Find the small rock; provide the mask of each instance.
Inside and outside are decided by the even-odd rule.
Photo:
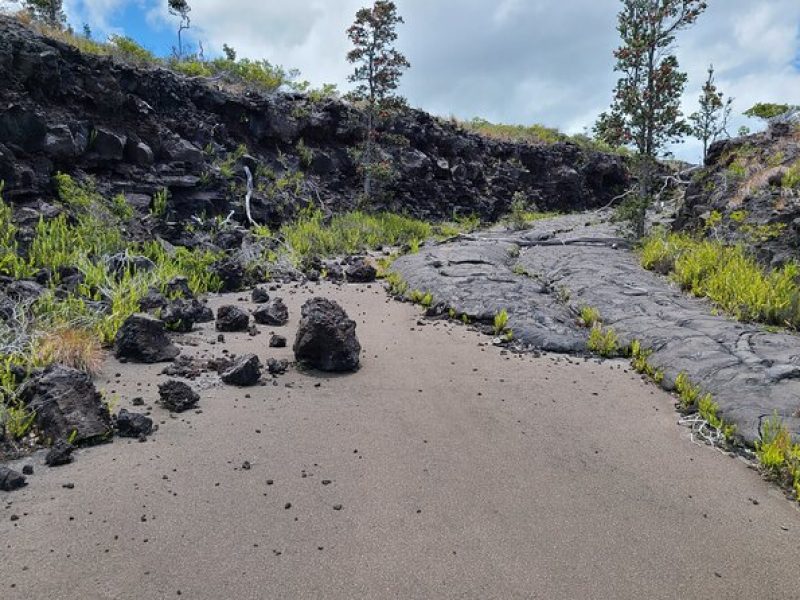
[[[269,343],[269,347],[274,348],[285,348],[287,345],[287,341],[286,337],[279,335],[272,335]]]
[[[270,301],[270,297],[268,291],[262,287],[257,287],[252,290],[251,298],[254,303],[259,304],[264,304]]]
[[[170,380],[159,385],[159,392],[161,403],[164,407],[173,412],[183,412],[192,408],[199,402],[199,396],[188,384],[175,380]]]
[[[360,345],[355,334],[356,324],[336,302],[323,298],[317,297],[306,302],[302,308],[302,315],[293,348],[297,360],[311,367],[324,371],[340,372],[357,370],[359,363]]]
[[[288,322],[289,316],[288,309],[280,298],[275,298],[268,303],[258,308],[253,314],[255,320],[258,324],[272,326],[283,326]]]
[[[64,440],[58,440],[48,452],[45,458],[45,463],[50,467],[66,465],[73,461],[72,453],[76,447]]]
[[[180,352],[170,341],[165,330],[165,324],[160,320],[145,314],[134,314],[127,319],[118,332],[115,341],[115,353],[117,357],[147,364],[161,362],[168,362],[174,360]]]
[[[153,427],[153,420],[142,414],[129,412],[125,409],[121,409],[116,420],[116,424],[117,432],[120,437],[139,438],[149,435],[152,431]]]
[[[33,465],[29,464],[25,465],[24,465],[22,469],[22,473],[29,476],[34,474],[34,469]]]
[[[12,469],[2,466],[0,466],[0,490],[10,492],[21,488],[26,485],[26,479],[23,475]]]
[[[217,312],[216,329],[221,332],[242,332],[247,331],[249,323],[249,316],[244,311],[237,307],[232,305],[227,305],[219,308]]]
[[[289,363],[287,359],[282,359],[278,360],[273,358],[269,358],[267,364],[268,372],[272,375],[281,375],[285,373],[288,369]]]
[[[261,376],[261,363],[258,357],[254,354],[248,354],[236,360],[233,365],[228,368],[221,373],[221,379],[225,384],[243,387],[252,386],[258,383]]]

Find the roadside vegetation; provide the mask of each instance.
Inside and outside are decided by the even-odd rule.
[[[729,246],[715,240],[699,238],[686,234],[658,232],[645,240],[641,248],[641,263],[647,269],[670,275],[684,289],[699,297],[706,297],[712,301],[722,310],[739,320],[756,322],[797,329],[800,325],[800,288],[797,283],[800,267],[792,261],[777,269],[763,268],[741,245]]]

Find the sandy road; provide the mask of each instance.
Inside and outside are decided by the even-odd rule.
[[[202,413],[189,412],[174,418],[155,404],[161,366],[121,365],[110,359],[97,385],[119,395],[125,408],[134,396],[143,396],[161,426],[148,443],[124,441],[79,452],[74,464],[52,470],[38,464],[26,490],[0,496],[0,599],[188,598],[193,599],[362,598],[792,598],[800,596],[800,514],[782,495],[739,461],[690,443],[687,431],[677,426],[671,398],[627,372],[625,364],[509,355],[487,345],[487,339],[457,324],[417,324],[417,308],[389,301],[379,286],[338,288],[327,286],[282,292],[293,319],[281,332],[292,340],[301,301],[315,293],[336,298],[356,321],[364,352],[362,369],[352,376],[326,377],[291,370],[274,385],[239,390],[200,379]],[[258,337],[228,334],[226,344],[209,344],[217,335],[211,323],[184,339],[198,344],[183,347],[185,353],[206,356],[253,351],[262,357],[289,357],[291,351],[268,349],[269,327]]]

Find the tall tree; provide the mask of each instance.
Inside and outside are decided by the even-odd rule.
[[[405,22],[398,13],[395,2],[387,0],[377,0],[371,8],[362,8],[357,13],[353,24],[346,32],[354,47],[347,55],[347,61],[356,66],[348,81],[358,84],[350,96],[366,103],[367,135],[363,158],[364,178],[364,195],[369,198],[372,192],[372,174],[376,119],[379,111],[393,109],[404,105],[404,99],[395,93],[404,70],[410,67],[409,60],[393,46],[397,37],[396,26]]]
[[[680,101],[687,78],[686,74],[680,71],[673,47],[677,33],[694,23],[707,6],[705,0],[622,0],[622,8],[618,15],[618,30],[623,44],[614,53],[616,60],[615,70],[622,74],[616,86],[610,112],[602,113],[595,128],[598,137],[614,145],[626,145],[634,147],[638,154],[639,187],[638,204],[633,216],[634,232],[640,238],[644,233],[646,210],[652,196],[655,159],[668,143],[680,140],[691,131],[681,112]]]
[[[189,5],[187,0],[168,0],[168,6],[170,14],[179,18],[180,19],[177,33],[178,37],[178,43],[177,56],[180,60],[183,56],[182,32],[190,28],[191,22],[189,15],[191,8]]]
[[[43,21],[55,27],[62,27],[66,20],[66,16],[63,10],[63,0],[24,0],[24,4],[36,19]]]
[[[714,67],[710,65],[708,71],[708,76],[702,88],[702,92],[699,99],[699,110],[689,116],[693,136],[703,143],[703,161],[706,157],[709,145],[717,139],[721,134],[727,134],[727,126],[732,108],[733,98],[729,97],[725,99],[723,93],[717,89],[714,77]]]

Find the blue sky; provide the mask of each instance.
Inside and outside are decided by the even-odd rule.
[[[400,30],[399,45],[413,63],[400,88],[413,104],[436,114],[468,118],[480,116],[496,121],[527,124],[537,122],[576,134],[592,124],[599,113],[608,107],[615,78],[611,53],[618,42],[615,26],[619,0],[400,0],[395,0],[407,23]],[[732,133],[741,125],[760,126],[740,113],[757,101],[800,103],[800,0],[711,0],[709,9],[691,30],[681,33],[676,51],[682,68],[690,74],[683,105],[687,113],[694,109],[709,63],[715,64],[720,89],[735,98]],[[202,41],[207,58],[220,53],[223,42],[234,46],[241,56],[266,59],[289,68],[298,68],[315,86],[332,81],[344,89],[350,68],[343,58],[348,48],[344,32],[363,0],[192,0],[192,28],[188,37]],[[176,20],[167,13],[165,0],[64,0],[68,16],[77,30],[87,22],[100,40],[110,33],[125,33],[160,55],[168,55],[175,42]],[[695,161],[700,153],[698,144],[690,141],[673,149],[677,157]]]

